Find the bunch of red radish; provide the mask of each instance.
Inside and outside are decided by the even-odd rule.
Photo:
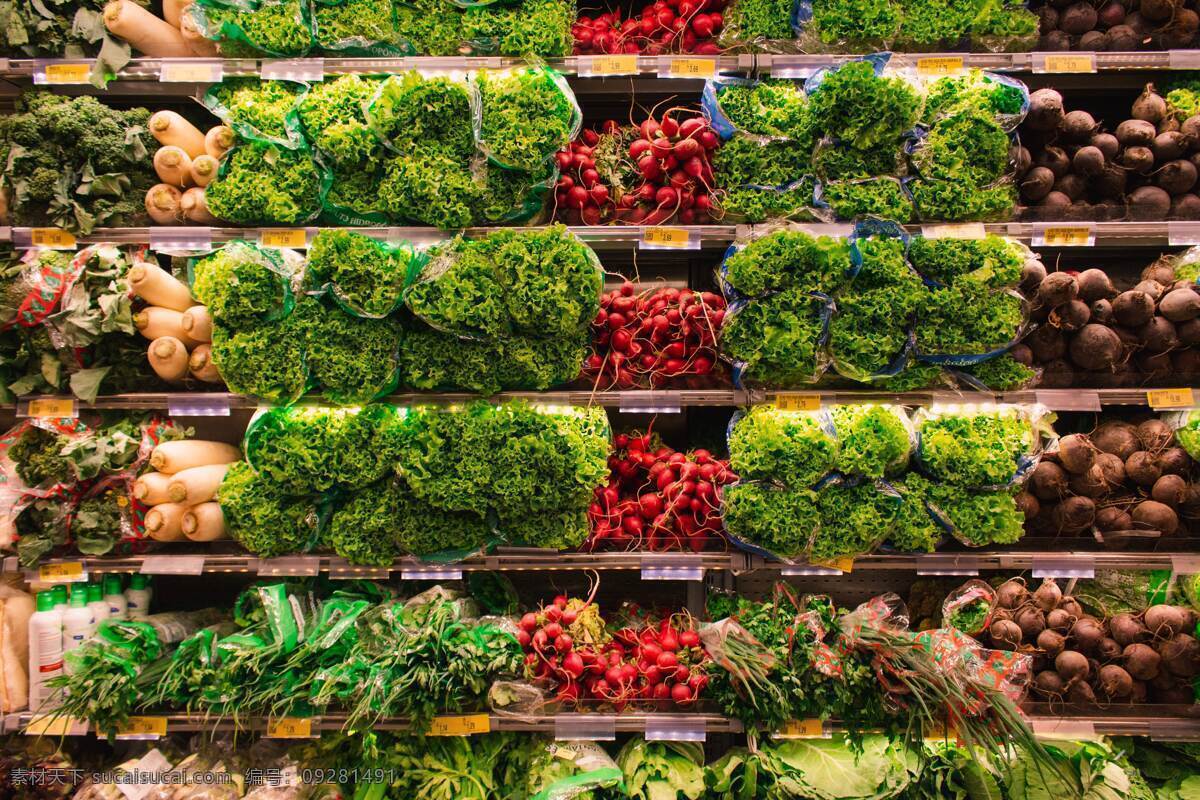
[[[648,550],[653,551],[687,550],[698,552],[725,546],[721,509],[722,487],[736,481],[739,477],[729,469],[728,461],[714,458],[707,450],[699,449],[686,454],[656,443],[648,434],[619,434],[614,437],[614,449],[608,460],[610,475],[606,486],[597,487],[588,511],[592,532],[581,549],[591,552],[600,549]]]
[[[550,687],[559,702],[570,703],[586,700],[609,702],[619,710],[636,700],[672,702],[677,705],[688,705],[696,700],[709,681],[704,666],[708,658],[688,617],[675,626],[671,618],[663,619],[659,624],[624,628],[612,637],[603,629],[598,611],[590,602],[559,595],[552,603],[536,611],[526,613],[519,622],[518,639],[525,653],[525,677]],[[585,624],[581,616],[590,613],[592,624]]]
[[[637,126],[622,127],[614,120],[606,121],[599,130],[587,129],[565,149],[556,154],[560,175],[555,188],[555,215],[569,224],[604,224],[614,222],[639,225],[654,225],[674,221],[687,226],[714,220],[712,153],[720,144],[720,139],[700,114],[672,109],[657,119],[652,115]],[[606,175],[597,168],[596,157],[599,151],[612,151],[618,163],[605,166]]]
[[[698,378],[708,385],[717,359],[716,337],[725,316],[726,302],[719,294],[663,286],[639,290],[627,280],[619,288],[602,294],[600,309],[592,324],[591,352],[585,361],[582,374],[600,389],[658,388],[670,384],[685,384]]]
[[[726,4],[725,0],[658,0],[642,7],[640,15],[622,19],[620,10],[608,11],[593,17],[580,15],[572,28],[575,55],[604,54],[635,54],[658,55],[666,53],[681,53],[705,55],[720,55],[722,51],[714,40],[724,23],[721,11]]]

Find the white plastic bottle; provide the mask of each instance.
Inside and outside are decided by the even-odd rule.
[[[127,618],[131,620],[139,620],[149,616],[149,611],[152,592],[148,587],[148,582],[145,575],[137,573],[132,575],[130,588],[125,591],[125,596],[127,604]]]
[[[53,693],[45,684],[63,672],[63,629],[62,612],[55,607],[55,597],[53,591],[44,591],[37,594],[36,606],[38,610],[30,617],[28,626],[29,648],[29,705],[31,710],[37,711]]]
[[[64,655],[78,648],[91,636],[95,625],[93,612],[87,605],[86,589],[81,586],[72,592],[69,607],[62,617],[62,649]]]
[[[109,604],[103,598],[103,593],[101,585],[97,583],[92,583],[87,586],[87,593],[88,607],[92,611],[94,622],[93,631],[103,621],[109,618],[110,614]]]
[[[52,593],[54,600],[54,606],[64,614],[69,605],[68,587],[64,584],[59,584],[53,587]]]
[[[105,575],[103,586],[104,600],[108,605],[110,618],[118,620],[124,620],[128,619],[126,598],[121,588],[121,579],[119,575]]]

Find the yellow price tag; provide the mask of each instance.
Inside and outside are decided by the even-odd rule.
[[[313,738],[312,718],[293,718],[285,717],[267,721],[267,738],[294,739]]]
[[[590,57],[590,75],[615,75],[634,74],[638,73],[638,57],[634,55],[605,55]]]
[[[1043,235],[1046,246],[1087,246],[1091,243],[1092,228],[1088,226],[1052,226],[1045,229]]]
[[[24,730],[25,735],[44,736],[54,736],[81,735],[86,732],[87,727],[86,723],[71,717],[60,715],[46,714],[32,717]]]
[[[67,583],[84,581],[87,577],[81,562],[65,562],[61,563],[42,564],[39,568],[38,572],[39,581],[47,583]]]
[[[490,732],[490,717],[486,714],[440,716],[433,719],[428,735],[437,736],[466,736]]]
[[[851,573],[854,565],[854,558],[850,556],[846,556],[826,561],[817,561],[811,562],[817,565],[836,569],[844,573]]]
[[[673,58],[669,63],[668,73],[671,77],[684,78],[701,78],[706,79],[716,76],[716,59],[700,58]]]
[[[49,84],[73,84],[88,83],[91,70],[91,66],[85,63],[79,64],[48,64],[45,68],[45,82]]]
[[[919,75],[926,76],[942,76],[955,74],[964,70],[964,59],[960,55],[950,57],[925,57],[917,59],[917,70]]]
[[[1044,56],[1044,73],[1096,73],[1096,65],[1094,55],[1088,54],[1053,53]]]
[[[947,224],[923,226],[921,230],[922,236],[927,239],[982,239],[986,237],[986,229],[982,223],[963,223],[959,224]]]
[[[959,742],[959,737],[955,728],[948,728],[942,723],[935,722],[926,727],[923,734],[923,738],[927,741],[952,742]]]
[[[643,230],[642,239],[643,244],[653,246],[667,248],[687,248],[690,242],[690,236],[687,230],[678,228],[658,227],[648,227]]]
[[[75,418],[77,414],[73,398],[42,398],[31,400],[28,407],[28,415],[35,418],[50,419]]]
[[[73,234],[67,231],[55,228],[33,228],[31,232],[31,246],[52,249],[74,249],[76,245],[76,240]]]
[[[263,229],[260,234],[260,246],[270,248],[304,248],[307,242],[307,234],[305,228],[295,229]]]
[[[775,395],[774,405],[782,411],[818,411],[821,407],[821,396],[817,394],[787,394],[781,393]]]
[[[168,726],[166,717],[129,717],[126,723],[116,731],[116,737],[160,737],[166,735]]]
[[[824,726],[821,719],[803,719],[801,720],[791,720],[785,723],[777,733],[775,738],[821,738],[824,733]]]
[[[1195,405],[1193,389],[1189,388],[1175,388],[1171,389],[1148,390],[1147,395],[1147,403],[1153,408],[1189,408]]]

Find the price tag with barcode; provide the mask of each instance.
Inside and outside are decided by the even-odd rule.
[[[1032,246],[1037,247],[1092,247],[1095,243],[1095,230],[1093,225],[1049,225],[1035,226],[1032,238]]]
[[[927,239],[982,239],[986,237],[986,229],[982,223],[960,223],[956,224],[942,224],[922,226],[921,231],[922,236]]]
[[[917,59],[917,71],[920,76],[942,76],[956,74],[964,70],[964,60],[962,56],[949,56],[947,57],[925,57]]]
[[[699,249],[700,245],[699,237],[687,229],[670,227],[652,226],[642,228],[639,246],[643,249]]]
[[[577,71],[579,75],[584,77],[624,75],[637,74],[639,70],[637,55],[600,55],[596,56],[580,56],[577,63]]]
[[[825,736],[825,727],[823,721],[819,719],[811,718],[810,719],[792,720],[788,721],[774,734],[774,738],[784,739],[807,738],[821,738]]]
[[[38,571],[38,580],[45,583],[70,583],[85,582],[89,579],[82,562],[61,562],[40,565]]]
[[[116,731],[115,738],[120,739],[155,739],[166,735],[168,727],[167,717],[146,717],[129,717],[125,723]]]
[[[303,718],[286,717],[269,720],[267,726],[267,737],[281,739],[304,739],[317,737],[313,730],[313,722],[311,718]]]
[[[435,717],[432,721],[428,735],[437,736],[467,736],[486,733],[490,732],[490,717],[486,714],[474,714],[472,715],[452,715]]]
[[[77,84],[88,84],[91,72],[91,64],[86,63],[47,63],[40,67],[35,69],[34,82],[38,84],[60,85]]]
[[[1195,404],[1193,389],[1184,387],[1180,388],[1160,389],[1147,391],[1147,404],[1155,409],[1168,408],[1192,408]]]
[[[30,230],[30,246],[51,249],[75,249],[77,245],[77,240],[71,232],[55,228],[34,228]]]
[[[1032,53],[1032,65],[1034,73],[1093,73],[1097,71],[1095,53]]]
[[[285,248],[294,249],[307,247],[307,231],[303,228],[279,228],[277,229],[261,229],[259,233],[259,244],[265,248]]]
[[[798,393],[777,393],[773,399],[773,404],[782,411],[818,411],[821,407],[821,398],[820,394]]]
[[[77,418],[77,409],[73,398],[38,398],[28,401],[27,416],[34,418],[47,419]]]
[[[660,69],[659,77],[666,78],[699,79],[708,79],[716,76],[717,70],[717,62],[715,58],[692,57],[672,57],[667,62],[666,69]]]

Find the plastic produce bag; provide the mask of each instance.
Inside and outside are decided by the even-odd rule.
[[[871,553],[888,537],[894,520],[903,501],[898,491],[884,480],[873,481],[837,475],[833,475],[816,488],[816,503],[820,521],[819,531],[810,540],[805,559],[813,563],[829,563],[839,559]]]
[[[241,137],[247,140],[272,144],[289,149],[296,149],[305,144],[299,114],[299,106],[308,89],[304,83],[287,80],[262,80],[251,77],[232,77],[212,85],[204,94],[202,100],[204,106]]]
[[[972,636],[977,636],[982,633],[989,627],[996,605],[995,592],[991,586],[979,579],[971,579],[948,594],[942,606],[943,626],[956,628]]]
[[[913,216],[913,201],[903,180],[890,176],[878,176],[848,180],[818,181],[815,186],[812,205],[817,209],[816,215],[828,222],[857,220],[867,217],[875,217],[907,223]]]
[[[701,106],[705,116],[714,131],[725,141],[738,135],[759,143],[780,141],[812,144],[811,122],[806,112],[808,101],[802,82],[770,78],[759,80],[730,77],[717,77],[706,81],[702,91]]]
[[[844,474],[861,475],[874,479],[899,474],[907,468],[911,452],[916,446],[916,432],[906,410],[901,405],[869,404],[837,405],[828,409],[831,424],[837,443],[836,469]]]
[[[561,74],[546,67],[527,67],[500,71],[481,71],[475,75],[474,82],[478,85],[482,110],[476,140],[479,149],[497,166],[539,173],[553,159],[556,153],[578,136],[582,126],[582,112],[571,89]]]
[[[733,380],[738,389],[750,385],[780,388],[813,385],[821,376],[829,364],[825,350],[833,301],[826,294],[787,290],[729,307],[722,323],[719,340],[721,357],[733,365]]]
[[[295,305],[293,284],[299,277],[300,257],[294,252],[259,247],[251,242],[234,240],[207,256],[188,259],[188,281],[197,300],[207,307],[214,320],[235,327],[246,322],[279,320],[291,313]]]
[[[216,176],[206,189],[205,195],[210,213],[217,218],[240,225],[297,225],[311,221],[319,215],[332,183],[332,173],[305,147],[282,149],[272,144],[248,142],[229,150],[222,158]]]
[[[357,317],[379,319],[388,316],[400,307],[407,275],[424,260],[424,256],[406,241],[392,245],[355,232],[323,229],[317,234],[310,246],[304,278],[307,292],[331,296],[342,310]]]
[[[395,6],[392,0],[315,0],[312,5],[312,29],[315,47],[324,53],[342,56],[366,56],[389,57],[416,55],[410,46],[399,37],[395,24]]]
[[[817,503],[818,493],[806,487],[789,487],[765,481],[742,481],[724,487],[722,498],[722,521],[727,536],[736,547],[772,560],[787,563],[797,563],[806,560],[814,539],[821,535],[821,518]]]
[[[771,0],[765,3],[752,0],[733,0],[723,10],[723,27],[716,41],[723,51],[779,53],[798,53],[794,29],[794,0]]]
[[[198,0],[184,9],[200,34],[218,43],[222,55],[228,58],[239,58],[257,56],[292,58],[306,55],[313,46],[312,24],[307,3],[297,0]]]
[[[850,259],[850,247],[844,239],[811,235],[800,226],[784,223],[756,226],[748,234],[741,231],[725,253],[717,274],[717,281],[727,301],[732,303],[778,291],[795,289],[832,295],[843,287],[853,276],[856,270]]]
[[[0,331],[5,331],[13,327],[32,328],[42,324],[56,309],[66,288],[71,272],[72,257],[59,251],[37,248],[24,251],[19,258],[0,273],[4,293],[0,298]]]
[[[935,404],[918,410],[913,417],[918,436],[916,454],[918,467],[933,480],[957,486],[975,489],[1004,489],[1021,483],[1040,458],[1042,434],[1050,434],[1053,417],[1044,406],[988,404],[941,405]]]
[[[417,146],[435,149],[457,159],[469,159],[475,150],[474,140],[480,123],[481,106],[478,87],[468,80],[465,73],[452,71],[446,74],[427,75],[414,70],[400,74],[391,75],[379,83],[373,96],[364,109],[369,123],[380,139],[396,153],[403,154]]]

